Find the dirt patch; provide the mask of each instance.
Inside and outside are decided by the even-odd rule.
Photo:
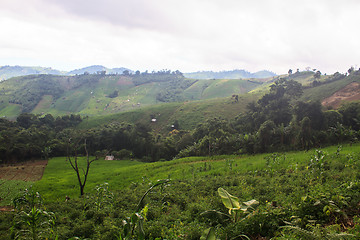
[[[340,107],[343,102],[360,100],[360,83],[356,82],[352,82],[346,86],[342,89],[336,92],[331,96],[327,98],[322,101],[322,105],[325,106],[329,107],[330,106],[334,108],[335,109],[339,107]]]
[[[0,206],[0,212],[7,212],[14,211],[14,208],[11,206]]]
[[[15,164],[11,165],[3,166],[0,167],[0,179],[11,180],[33,181],[37,181],[41,179],[43,175],[46,166],[48,162],[47,160],[38,160],[34,161],[31,161],[19,164]]]
[[[131,85],[132,83],[131,78],[127,77],[120,77],[118,81],[117,80],[117,85]]]
[[[53,101],[53,96],[51,95],[44,95],[41,100],[40,100],[36,106],[33,111],[35,112],[39,112],[50,107]]]

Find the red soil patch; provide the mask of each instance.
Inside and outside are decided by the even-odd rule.
[[[10,165],[2,166],[0,168],[0,179],[11,180],[33,181],[37,181],[41,179],[43,175],[46,166],[48,162],[47,160],[37,160],[35,161],[31,161],[23,163],[19,163]]]
[[[131,78],[127,77],[120,77],[118,81],[117,82],[118,85],[131,85],[132,83]]]
[[[340,107],[343,102],[353,101],[360,100],[360,83],[356,82],[352,82],[346,86],[342,89],[336,92],[331,96],[323,100],[322,103],[323,106],[330,106],[336,109],[336,108]]]

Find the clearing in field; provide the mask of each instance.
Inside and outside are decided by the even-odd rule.
[[[48,162],[47,160],[37,160],[35,161],[31,161],[24,163],[0,166],[0,212],[5,211],[11,211],[13,208],[12,204],[12,200],[22,191],[31,187],[35,181],[37,181],[41,179]]]
[[[34,181],[37,181],[41,179],[43,175],[44,171],[45,168],[48,162],[47,160],[37,160],[35,161],[31,161],[19,164],[9,165],[0,167],[0,179],[9,180]]]

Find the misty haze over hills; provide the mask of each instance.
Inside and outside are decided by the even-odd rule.
[[[78,75],[86,73],[92,74],[105,71],[108,74],[122,74],[124,71],[135,72],[127,68],[122,67],[116,68],[109,68],[99,65],[94,65],[82,68],[69,71],[62,71],[54,69],[50,67],[46,67],[16,66],[10,66],[6,65],[0,67],[0,80],[5,80],[13,77],[29,75],[38,74],[66,75]],[[222,71],[218,72],[210,71],[201,71],[188,73],[184,73],[184,76],[188,78],[199,79],[224,79],[255,78],[266,78],[276,76],[276,74],[270,71],[265,70],[252,73],[245,70],[233,70],[231,71]]]
[[[68,71],[62,71],[50,68],[42,67],[20,66],[1,66],[0,69],[0,80],[5,80],[10,78],[13,77],[29,75],[38,74],[42,74],[63,75],[69,75],[84,74],[85,72],[91,74],[99,72],[104,71],[109,74],[121,74],[126,70],[130,71],[131,73],[131,70],[126,68],[121,67],[119,68],[107,68],[103,66],[99,65],[92,65],[94,66],[90,66],[79,69],[72,70],[67,72]]]
[[[188,78],[199,79],[229,79],[248,78],[266,78],[276,76],[276,74],[272,72],[266,70],[260,71],[253,73],[251,73],[245,70],[239,70],[235,69],[237,70],[227,71],[214,72],[212,71],[202,71],[189,73],[185,73],[184,76]]]

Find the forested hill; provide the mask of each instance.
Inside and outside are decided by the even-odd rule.
[[[107,74],[105,70],[92,74],[87,72],[73,76],[64,76],[43,74],[37,75],[31,75],[13,78],[0,82],[0,116],[5,116],[9,118],[14,118],[23,112],[40,114],[45,113],[50,113],[54,115],[63,115],[71,113],[77,113],[90,116],[97,115],[103,115],[142,108],[142,107],[161,103],[190,101],[217,98],[222,98],[240,94],[246,93],[254,89],[263,84],[263,82],[251,80],[228,79],[214,80],[198,80],[185,78],[181,72],[177,71],[162,71],[149,73],[144,71],[143,73],[137,72],[133,73],[126,71],[122,74]]]
[[[329,108],[338,108],[343,101],[352,101],[360,99],[359,88],[360,76],[359,71],[351,71],[348,75],[337,73],[330,75],[323,75],[319,72],[306,71],[263,79],[194,79],[186,78],[181,72],[165,70],[157,72],[131,72],[126,70],[121,74],[115,73],[109,74],[98,65],[92,68],[82,70],[100,70],[92,74],[86,71],[82,74],[78,74],[74,76],[67,76],[40,74],[17,77],[0,82],[0,116],[14,120],[20,113],[31,113],[43,115],[49,113],[55,116],[71,114],[78,114],[86,116],[108,115],[128,111],[137,111],[153,105],[175,102],[187,104],[193,101],[202,101],[196,103],[197,110],[202,116],[213,115],[212,111],[219,112],[219,108],[224,116],[233,116],[233,114],[227,114],[227,111],[234,111],[234,107],[230,105],[223,105],[223,102],[240,105],[238,109],[244,109],[248,103],[268,92],[270,85],[281,78],[292,79],[302,84],[305,93],[301,96],[301,101],[317,100]],[[224,106],[222,107],[208,109],[210,105]]]

